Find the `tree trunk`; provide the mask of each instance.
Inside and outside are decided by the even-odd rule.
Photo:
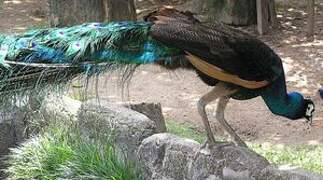
[[[131,20],[136,20],[136,11],[134,3],[134,0],[121,0],[123,1],[117,0],[103,0],[103,3],[105,18],[106,21],[110,21]]]
[[[269,15],[269,20],[273,28],[277,28],[279,25],[279,21],[278,23],[276,8],[275,4],[275,0],[270,0],[269,5],[269,11],[270,17]]]
[[[133,0],[122,0],[124,1],[116,0],[47,0],[49,8],[49,24],[52,26],[67,26],[74,25],[87,22],[99,22],[115,20],[121,20],[132,19],[132,20],[136,18],[136,13]]]
[[[260,35],[262,35],[268,32],[269,28],[269,22],[268,24],[269,14],[269,10],[268,1],[261,0],[257,0],[257,28]]]
[[[154,122],[156,126],[156,133],[163,133],[167,132],[167,130],[165,120],[163,115],[162,112],[161,104],[160,103],[154,104],[156,103],[142,103],[138,104],[130,104],[130,106],[126,106],[133,110],[141,113],[147,116],[150,120],[154,121]]]
[[[279,26],[279,22],[278,22],[275,4],[275,0],[256,0],[257,4],[257,28],[260,35],[266,34],[269,30],[270,24],[273,29],[274,29],[278,27]]]
[[[191,6],[191,10],[194,12],[202,15],[202,20],[211,22],[215,20],[218,20],[227,24],[243,26],[244,25],[256,24],[256,5],[255,0],[192,0]]]
[[[307,30],[307,35],[308,41],[313,41],[314,39],[314,29],[315,13],[315,0],[308,0],[308,5],[307,10],[308,8],[308,13]]]

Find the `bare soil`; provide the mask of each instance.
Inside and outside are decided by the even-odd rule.
[[[278,12],[281,25],[278,30],[273,30],[267,35],[260,38],[276,51],[281,57],[284,63],[285,71],[287,78],[287,82],[289,91],[298,91],[302,93],[306,96],[311,96],[316,103],[316,112],[314,120],[314,126],[310,127],[306,124],[304,119],[296,121],[291,121],[284,118],[273,115],[268,109],[261,98],[257,98],[245,101],[239,101],[231,100],[226,111],[226,119],[233,127],[245,140],[265,142],[293,144],[323,144],[323,100],[320,100],[317,94],[318,87],[321,87],[323,71],[321,70],[323,66],[323,22],[322,7],[320,4],[317,11],[315,42],[306,42],[305,34],[306,20],[306,14],[301,7],[288,7],[287,16],[282,17],[282,12]],[[196,109],[196,102],[202,95],[211,89],[204,84],[199,80],[194,72],[181,70],[174,72],[170,72],[155,66],[148,65],[142,67],[135,74],[128,89],[128,95],[122,99],[121,89],[116,84],[116,75],[105,75],[101,78],[99,92],[100,99],[106,99],[122,103],[125,101],[132,102],[161,102],[164,114],[167,119],[196,124],[202,131],[203,129],[199,116]],[[41,4],[39,0],[5,0],[3,10],[0,10],[0,32],[11,33],[24,31],[30,27],[41,26],[46,24],[42,14]],[[208,106],[209,117],[212,122],[216,122],[214,115],[215,103]],[[145,12],[149,7],[140,7],[137,12]],[[254,27],[246,28],[249,32],[254,33]],[[151,2],[141,1],[145,4],[151,5]]]

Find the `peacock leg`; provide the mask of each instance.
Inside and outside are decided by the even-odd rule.
[[[206,145],[207,144],[210,146],[212,146],[216,144],[216,140],[215,139],[212,131],[210,125],[205,109],[207,105],[218,98],[223,96],[227,96],[235,92],[235,90],[229,89],[222,83],[218,83],[212,90],[203,96],[202,96],[198,102],[198,111],[202,119],[207,135],[207,139],[206,143],[202,146],[204,148]]]
[[[227,122],[224,117],[224,111],[229,101],[230,97],[226,96],[224,96],[219,98],[218,104],[216,112],[216,118],[225,129],[230,135],[234,140],[234,141],[238,146],[247,147],[247,146],[243,140],[238,136],[232,128]]]

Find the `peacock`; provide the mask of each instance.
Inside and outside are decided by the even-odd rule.
[[[318,93],[320,96],[322,100],[323,98],[323,88],[319,88]]]
[[[304,118],[311,124],[315,106],[311,99],[305,98],[298,92],[287,93],[284,71],[281,59],[273,50],[260,40],[246,33],[219,22],[209,23],[201,22],[189,11],[180,11],[173,8],[163,7],[146,15],[143,21],[128,21],[104,23],[89,23],[71,27],[30,30],[25,33],[11,36],[0,35],[0,93],[18,91],[24,91],[46,85],[57,83],[65,83],[77,76],[84,73],[90,75],[124,67],[135,67],[146,64],[155,64],[171,70],[184,69],[195,71],[198,77],[207,85],[212,87],[211,91],[205,94],[198,100],[197,107],[207,134],[206,144],[211,146],[217,143],[212,132],[206,111],[206,106],[212,102],[218,100],[216,118],[224,128],[233,138],[235,143],[240,146],[246,146],[245,142],[239,137],[225,119],[224,112],[230,99],[246,100],[261,96],[267,106],[272,113],[293,120]]]

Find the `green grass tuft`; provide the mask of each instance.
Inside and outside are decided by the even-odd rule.
[[[95,140],[89,142],[82,139],[77,127],[74,123],[61,122],[60,124],[51,124],[38,136],[24,143],[18,148],[13,149],[8,157],[7,162],[9,166],[5,171],[8,175],[8,179],[14,180],[23,179],[39,179],[43,180],[66,179],[97,179],[120,180],[130,180],[143,179],[138,169],[134,168],[133,164],[119,159],[113,145],[113,141],[110,135],[104,137],[100,137]]]
[[[248,143],[248,146],[253,150],[259,154],[265,157],[271,163],[279,165],[289,165],[299,167],[316,173],[323,174],[323,146],[295,146],[273,145],[268,145],[256,143]],[[172,120],[167,120],[167,128],[169,133],[175,134],[181,137],[188,138],[195,140],[200,143],[204,141],[206,138],[205,134],[197,131],[197,127],[190,124],[184,123],[179,123]]]
[[[166,118],[166,122],[167,128],[169,133],[177,135],[181,137],[186,138],[192,139],[200,143],[204,142],[207,134],[200,132],[197,131],[197,127],[191,124],[185,123],[180,123],[173,120],[167,120]]]

